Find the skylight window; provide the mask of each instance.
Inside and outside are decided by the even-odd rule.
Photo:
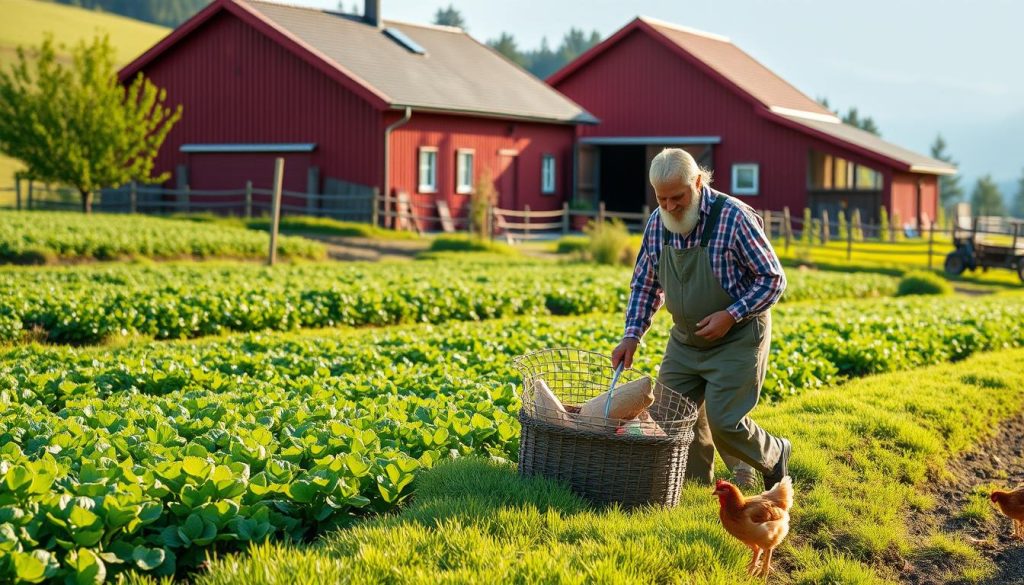
[[[426,50],[404,33],[396,28],[388,27],[383,32],[405,48],[411,52],[422,55],[426,55]]]

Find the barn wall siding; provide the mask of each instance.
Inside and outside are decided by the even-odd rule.
[[[172,171],[178,164],[188,164],[188,157],[178,151],[184,143],[316,143],[317,147],[309,158],[309,164],[319,167],[321,180],[331,177],[365,185],[379,185],[383,176],[382,167],[383,131],[380,112],[253,28],[228,13],[220,13],[145,68],[143,73],[168,92],[168,104],[183,104],[183,117],[169,135],[157,161],[158,171]],[[242,188],[247,178],[263,181],[266,174],[255,169],[249,177],[243,166],[232,165],[218,184],[237,184],[236,188]],[[286,181],[305,190],[305,177],[291,181],[294,172],[285,165]],[[253,157],[253,165],[265,164],[267,157]]]
[[[532,210],[558,209],[568,199],[572,183],[572,155],[575,130],[574,126],[531,123],[414,112],[409,122],[395,130],[391,138],[391,190],[407,192],[415,204],[429,205],[440,199],[447,201],[454,214],[463,214],[468,211],[469,195],[456,193],[456,154],[459,149],[474,150],[474,186],[486,168],[490,170],[494,184],[500,195],[498,207],[521,209],[528,204]],[[424,146],[438,148],[437,193],[422,193],[418,191],[418,171],[419,149]],[[541,194],[541,159],[546,153],[556,157],[556,193]],[[515,163],[508,154],[502,155],[500,151],[516,151]]]

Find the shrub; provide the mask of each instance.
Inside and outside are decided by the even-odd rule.
[[[629,264],[631,260],[630,247],[630,235],[625,223],[616,218],[601,224],[589,221],[584,230],[589,240],[589,253],[592,260],[600,264],[612,265]]]
[[[589,248],[589,238],[577,236],[566,236],[558,240],[556,246],[556,254],[586,254]]]
[[[434,252],[452,251],[459,252],[486,252],[502,254],[515,255],[519,252],[509,245],[498,243],[472,236],[458,235],[447,235],[435,238],[431,244],[429,251]]]
[[[898,285],[897,296],[914,295],[944,295],[951,294],[953,290],[952,286],[943,278],[931,272],[915,271],[906,274]]]

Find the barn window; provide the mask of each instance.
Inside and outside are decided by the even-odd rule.
[[[732,165],[732,191],[734,195],[759,195],[759,165],[756,163],[743,163]]]
[[[556,161],[555,156],[548,154],[542,156],[542,193],[547,194],[553,194],[555,191],[556,177]]]
[[[431,147],[421,147],[419,151],[419,181],[418,191],[425,193],[432,193],[437,191],[437,148]]]
[[[457,152],[457,167],[456,171],[457,179],[457,193],[466,194],[473,192],[474,174],[473,165],[474,167],[474,151],[470,149],[459,149]]]

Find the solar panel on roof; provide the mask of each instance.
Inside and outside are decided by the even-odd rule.
[[[395,28],[388,27],[384,29],[384,33],[413,53],[424,55],[426,54],[426,50],[403,32]]]

